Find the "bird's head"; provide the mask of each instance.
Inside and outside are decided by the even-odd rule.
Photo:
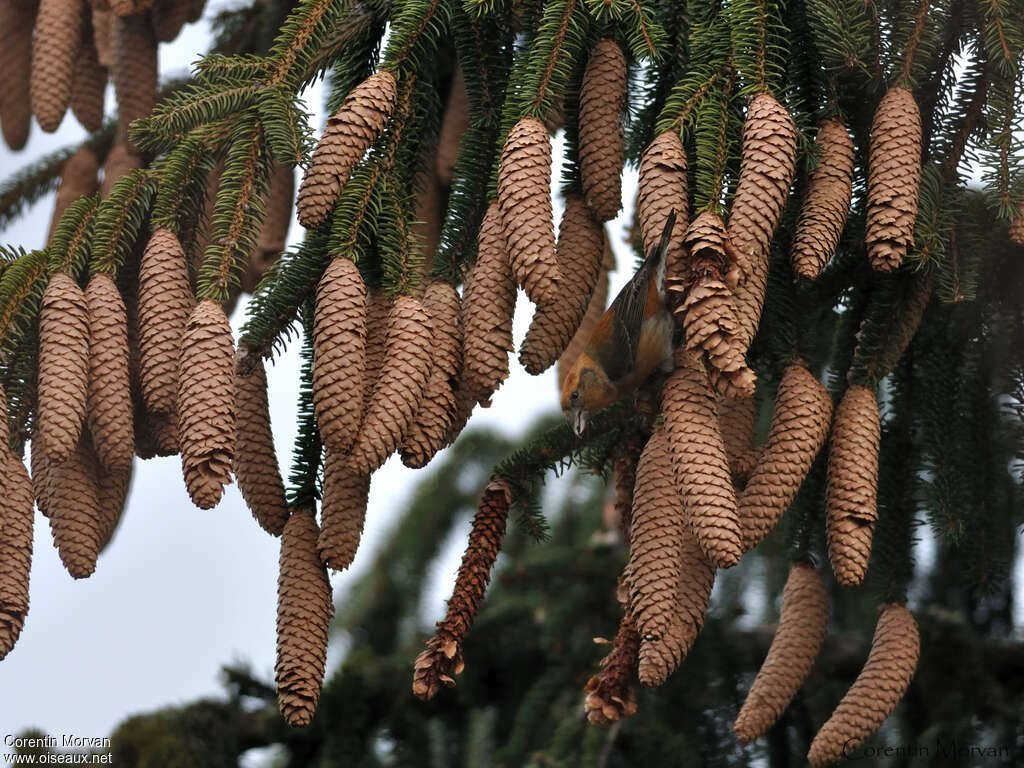
[[[617,391],[602,368],[584,352],[575,362],[563,380],[561,396],[561,406],[568,422],[577,436],[581,436],[585,429],[590,415],[617,401]]]

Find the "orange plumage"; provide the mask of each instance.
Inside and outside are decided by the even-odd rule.
[[[659,245],[649,253],[644,263],[627,285],[623,287],[597,325],[587,344],[564,378],[561,395],[561,407],[576,434],[582,435],[590,415],[616,402],[637,389],[658,369],[671,370],[673,322],[665,301],[665,258],[675,220],[674,211],[668,218]]]

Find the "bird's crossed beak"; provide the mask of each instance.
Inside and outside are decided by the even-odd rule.
[[[567,420],[573,431],[577,437],[581,437],[587,425],[587,414],[582,408],[571,408],[566,413]]]

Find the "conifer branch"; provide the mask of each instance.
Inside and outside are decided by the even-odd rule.
[[[156,190],[156,181],[151,173],[143,170],[132,170],[119,179],[108,196],[97,209],[95,227],[90,250],[90,274],[102,273],[115,277],[127,255],[133,248],[149,213],[151,202]]]
[[[98,196],[93,195],[80,198],[71,204],[56,227],[47,250],[49,255],[48,274],[63,272],[77,278],[85,266],[89,252],[100,201]]]
[[[920,0],[914,20],[914,24],[903,53],[902,70],[897,82],[902,87],[910,89],[913,84],[911,74],[918,48],[925,30],[929,9],[931,5],[931,0]]]
[[[0,280],[0,363],[6,363],[21,341],[35,324],[43,291],[48,278],[48,253],[44,250],[35,250],[23,255],[6,267]]]

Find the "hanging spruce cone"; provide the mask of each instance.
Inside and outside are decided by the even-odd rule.
[[[387,352],[387,337],[388,321],[394,302],[381,290],[367,289],[366,316],[365,363],[363,394],[363,413],[365,414],[373,395],[383,367]]]
[[[700,360],[680,349],[676,352],[675,369],[663,387],[662,406],[678,491],[681,497],[691,529],[708,560],[716,567],[727,568],[738,564],[742,551],[736,498],[719,423],[719,416],[715,395],[706,371]]]
[[[556,377],[560,391],[565,377],[573,364],[589,342],[598,323],[605,312],[608,297],[609,283],[608,270],[602,268],[585,313],[575,333],[556,363]]]
[[[635,621],[627,606],[624,613],[610,651],[601,661],[599,672],[588,680],[584,689],[585,694],[584,707],[589,722],[594,725],[606,726],[634,714],[637,709],[635,685],[640,637],[636,629]]]
[[[508,257],[517,283],[523,287],[530,300],[539,305],[558,301],[563,297],[559,287],[560,274],[556,255],[552,207],[550,194],[551,150],[549,135],[542,122],[533,118],[521,118],[511,130],[503,146],[498,175],[498,202],[508,249]]]
[[[803,201],[791,250],[792,270],[803,279],[814,280],[837,248],[850,209],[854,171],[854,148],[852,140],[841,120],[828,119],[821,123],[816,139],[818,165],[810,175],[806,195]]]
[[[90,330],[88,392],[88,420],[96,451],[102,465],[111,472],[126,472],[131,465],[134,453],[134,435],[131,400],[126,310],[116,285],[108,275],[96,274],[91,277],[85,292]]]
[[[236,361],[234,382],[236,401],[236,430],[234,469],[240,492],[258,524],[271,535],[280,536],[289,514],[285,497],[285,491],[274,447],[269,411],[266,374],[262,360],[257,360],[247,375],[241,375]]]
[[[59,126],[70,103],[75,66],[81,44],[86,0],[41,0],[35,26],[30,79],[30,92],[32,111],[43,131],[52,133]]]
[[[241,279],[241,289],[247,293],[253,293],[268,268],[278,260],[286,245],[288,231],[291,221],[294,192],[294,172],[289,166],[276,165],[271,174],[270,185],[265,202],[265,214],[254,251],[251,255],[246,270]]]
[[[425,650],[420,653],[414,664],[413,693],[422,700],[432,699],[443,685],[450,687],[455,685],[454,675],[460,674],[464,667],[463,642],[478,612],[490,578],[490,572],[500,550],[512,497],[511,491],[504,480],[495,477],[486,487],[474,518],[466,549],[463,555],[445,617],[436,627],[435,634],[427,641]]]
[[[325,666],[329,624],[334,611],[330,581],[316,551],[318,529],[313,513],[296,508],[291,514],[282,533],[278,585],[277,625],[277,656],[275,672],[279,710],[290,727],[308,726],[314,714],[322,686]]]
[[[621,207],[621,174],[624,155],[624,143],[622,123],[627,94],[627,65],[622,49],[612,39],[603,39],[596,44],[590,55],[581,84],[579,111],[579,145],[580,171],[586,203],[594,217],[601,222],[614,219]]]
[[[755,402],[753,398],[720,397],[718,401],[719,420],[725,450],[733,480],[745,484],[757,458],[757,450],[754,445],[755,409]]]
[[[557,253],[559,268],[562,278],[559,285],[560,301],[538,305],[520,350],[520,361],[530,375],[538,375],[555,363],[568,345],[583,319],[600,272],[604,245],[604,228],[594,219],[580,195],[567,195],[557,243]]]
[[[481,403],[489,404],[490,398],[509,374],[508,354],[514,347],[512,337],[512,321],[516,298],[516,288],[507,256],[506,246],[502,232],[501,214],[497,202],[492,202],[488,208],[479,231],[477,259],[466,281],[463,300],[463,369],[460,388]]]
[[[102,126],[104,114],[104,101],[107,79],[107,71],[100,63],[89,23],[86,28],[88,33],[84,36],[80,53],[75,66],[70,103],[71,110],[83,128],[90,132],[98,131]]]
[[[189,316],[180,344],[180,374],[178,384],[178,430],[184,479],[193,503],[203,509],[210,509],[219,502],[225,485],[231,482],[236,425],[236,411],[234,385],[233,345],[230,325],[219,304],[205,299],[195,307]]]
[[[192,0],[156,0],[151,11],[152,24],[156,38],[159,42],[168,43],[174,41],[177,37],[185,23],[189,22],[193,11],[192,6]]]
[[[617,444],[614,455],[614,473],[615,477],[613,503],[617,518],[618,527],[624,542],[629,542],[632,523],[632,511],[635,488],[637,464],[645,442],[640,436],[634,434]]]
[[[180,341],[194,302],[185,254],[175,234],[168,229],[160,228],[154,231],[143,253],[139,276],[138,310],[140,333],[140,378],[146,408],[153,412],[177,416],[178,367],[178,353]]]
[[[126,470],[111,472],[98,465],[97,484],[97,495],[100,525],[99,536],[99,552],[102,553],[112,539],[120,521],[126,502],[132,476],[132,466]]]
[[[913,95],[909,90],[893,86],[879,103],[873,119],[870,145],[865,242],[872,268],[888,273],[899,267],[908,249],[914,243],[914,226],[917,214],[919,188],[921,176],[921,151],[922,131],[920,113]]]
[[[118,110],[118,130],[120,137],[125,138],[131,121],[148,116],[156,104],[158,81],[157,42],[148,14],[141,15],[119,16],[112,21],[111,46],[113,61],[111,70]]]
[[[669,216],[674,210],[677,218],[666,261],[666,276],[670,282],[678,282],[685,278],[688,266],[686,252],[683,246],[683,234],[687,231],[688,217],[688,186],[686,153],[679,135],[675,130],[659,133],[644,152],[640,160],[636,213],[642,234],[645,254],[657,247]],[[675,292],[668,294],[672,310],[679,297]]]
[[[61,560],[71,576],[76,579],[88,578],[95,569],[102,536],[97,480],[98,463],[87,432],[83,432],[71,456],[53,470],[49,520],[54,542]]]
[[[87,145],[83,145],[68,159],[62,170],[49,230],[47,241],[49,243],[62,217],[71,203],[83,196],[95,193],[98,186],[97,180],[98,162],[96,155]]]
[[[730,288],[739,280],[740,270],[720,217],[710,212],[703,212],[692,222],[686,233],[685,246],[690,255],[690,266],[685,282],[670,286],[677,292],[681,291],[685,297],[677,310],[686,334],[686,347],[690,352],[703,354],[714,372],[713,377],[716,387],[724,395],[748,397],[753,394],[756,378],[746,363],[737,308]]]
[[[840,584],[851,586],[861,583],[867,570],[874,527],[878,517],[877,500],[878,467],[881,426],[875,392],[862,386],[852,386],[845,393],[836,410],[829,448],[829,466],[826,502],[828,551],[835,575]]]
[[[454,287],[444,282],[430,282],[425,291],[423,305],[428,317],[434,350],[427,386],[408,433],[400,450],[402,460],[405,465],[414,468],[424,467],[445,444],[459,408],[455,394],[462,372],[462,330],[460,326],[460,298]]]
[[[828,595],[824,584],[812,565],[805,562],[797,562],[792,565],[783,594],[779,623],[767,655],[737,717],[734,728],[740,742],[745,745],[764,734],[778,719],[809,675],[825,638],[828,621]]]
[[[416,299],[400,295],[391,309],[387,329],[387,354],[364,419],[351,450],[354,467],[361,473],[367,475],[376,470],[401,443],[420,403],[427,384],[433,347],[428,320],[423,307]]]
[[[98,2],[91,8],[91,17],[94,40],[99,62],[105,68],[109,70],[113,64],[112,39],[112,29],[114,14],[107,8],[100,8]]]
[[[769,93],[761,93],[754,97],[749,106],[743,129],[740,173],[728,223],[728,229],[732,243],[746,264],[746,278],[737,290],[736,299],[741,331],[739,337],[744,348],[748,347],[758,326],[767,286],[769,244],[784,210],[795,171],[797,129],[786,109]]]
[[[49,460],[43,447],[41,438],[37,432],[32,438],[30,449],[31,475],[32,489],[36,505],[44,516],[49,516],[49,504],[53,489],[55,472],[54,463]]]
[[[321,513],[321,528],[317,543],[320,559],[328,569],[338,571],[344,570],[352,563],[360,542],[364,524],[371,476],[355,470],[348,454],[328,450],[325,460],[323,498]]]
[[[1019,206],[1009,228],[1009,235],[1011,240],[1016,244],[1024,246],[1024,201]]]
[[[451,186],[460,141],[469,125],[468,97],[464,74],[460,66],[455,67],[448,99],[438,139],[438,146],[435,161],[437,178],[443,186]]]
[[[141,15],[152,7],[154,0],[106,0],[114,14],[120,17],[124,17]]]
[[[297,204],[299,222],[308,229],[316,228],[325,221],[350,173],[386,126],[394,110],[397,96],[397,82],[391,72],[379,71],[365,80],[348,95],[339,110],[330,118],[313,154],[312,161],[305,174],[299,189]]]
[[[687,531],[684,508],[676,489],[667,433],[660,429],[653,434],[645,447],[638,463],[632,513],[630,559],[627,568],[630,602],[641,638],[638,671],[640,682],[645,685],[661,685],[687,653],[701,626],[714,577],[714,567],[708,563],[695,540]]]
[[[4,494],[0,506],[0,594],[0,661],[5,658],[17,641],[29,609],[29,585],[33,546],[33,528],[34,516],[32,483],[22,461],[12,453],[4,439],[0,452],[4,466],[0,483]]]
[[[827,722],[823,725],[813,740],[808,755],[809,764],[816,767],[828,765],[853,752],[874,732],[896,707],[910,683],[917,665],[920,649],[920,640],[917,624],[905,606],[895,603],[883,605],[866,664]]]
[[[786,368],[779,386],[768,436],[746,486],[738,501],[738,505],[744,552],[757,545],[775,525],[796,496],[797,492],[827,436],[832,412],[832,401],[825,387],[800,363],[793,363]]]
[[[19,151],[25,146],[29,134],[32,112],[30,96],[30,74],[32,55],[32,37],[36,14],[35,5],[25,5],[15,0],[0,0],[0,70],[4,75],[0,90],[0,130],[7,145],[12,151]]]
[[[342,454],[351,446],[363,417],[363,395],[364,383],[367,293],[360,272],[352,261],[344,257],[331,260],[318,285],[314,319],[313,397],[319,430],[327,449]]]
[[[44,291],[40,313],[39,336],[38,433],[50,459],[59,462],[68,458],[74,451],[80,435],[85,417],[88,377],[89,336],[88,313],[85,296],[76,282],[65,273],[55,273]]]
[[[141,168],[143,164],[141,156],[135,152],[127,142],[119,142],[112,147],[105,160],[103,168],[103,178],[100,187],[101,198],[107,198],[117,181],[130,171]]]

